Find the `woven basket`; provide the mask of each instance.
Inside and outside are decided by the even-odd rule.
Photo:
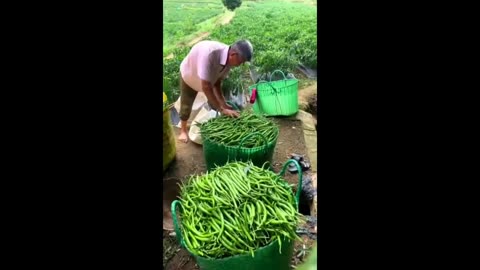
[[[287,270],[291,269],[290,265],[294,250],[294,241],[283,239],[281,249],[281,253],[279,253],[279,245],[278,241],[274,241],[268,245],[260,248],[254,251],[254,258],[249,254],[245,254],[219,259],[204,258],[193,254],[188,249],[185,244],[180,227],[181,223],[180,219],[182,210],[181,205],[181,201],[175,200],[171,205],[171,209],[176,236],[177,239],[181,246],[186,249],[195,259],[201,270],[258,270],[265,270],[269,269],[282,270]],[[279,175],[284,177],[287,167],[290,163],[294,163],[299,172],[298,176],[299,180],[295,197],[296,208],[298,212],[299,201],[302,188],[302,177],[301,168],[297,161],[291,159],[285,163]]]
[[[202,138],[204,158],[205,158],[207,170],[209,171],[218,166],[222,166],[231,161],[247,161],[251,160],[254,165],[261,167],[266,163],[267,167],[271,167],[274,152],[279,134],[279,130],[277,126],[277,136],[270,142],[261,134],[257,132],[251,133],[243,138],[238,146],[227,146],[212,141],[207,138]],[[257,137],[263,141],[263,145],[257,147],[249,148],[243,147],[243,143],[252,136]],[[240,110],[232,101],[227,101],[226,103],[232,106],[235,110],[239,111]]]
[[[253,106],[253,110],[258,113],[270,116],[290,116],[295,114],[299,111],[298,98],[298,79],[287,79],[282,71],[276,70],[270,75],[270,81],[261,81],[256,84],[249,87],[249,92],[251,96],[253,89],[256,89],[257,95]],[[272,75],[277,72],[282,73],[284,80],[272,81]]]
[[[256,166],[261,167],[267,162],[267,167],[271,167],[272,160],[279,133],[277,131],[277,135],[274,140],[268,142],[262,134],[256,132],[248,135],[242,139],[241,143],[237,146],[228,146],[213,142],[207,138],[203,138],[203,150],[208,172],[218,166],[222,166],[229,162],[235,161],[247,161],[251,160]],[[245,140],[253,136],[257,136],[263,141],[263,145],[257,147],[251,148],[242,147]]]

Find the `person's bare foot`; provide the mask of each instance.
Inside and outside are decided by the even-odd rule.
[[[189,140],[187,132],[181,131],[181,132],[178,138],[179,140],[180,141],[186,143],[188,143]]]

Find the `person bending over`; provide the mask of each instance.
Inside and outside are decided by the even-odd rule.
[[[221,87],[222,82],[226,77],[232,67],[236,67],[248,61],[251,61],[253,54],[253,48],[250,42],[246,40],[239,40],[230,46],[216,41],[202,41],[194,45],[180,65],[180,109],[181,131],[178,139],[183,142],[188,143],[188,138],[187,123],[191,113],[193,104],[198,92],[204,92],[210,106],[224,115],[232,117],[238,117],[239,113],[226,103]]]

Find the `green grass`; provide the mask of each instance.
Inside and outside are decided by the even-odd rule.
[[[215,19],[222,15],[225,10],[220,0],[177,0],[173,1],[163,1],[163,12],[164,16],[163,23],[163,35],[164,39],[163,44],[163,50],[164,54],[168,54],[178,43],[184,41],[192,35],[199,31],[206,29],[208,25],[213,25]]]

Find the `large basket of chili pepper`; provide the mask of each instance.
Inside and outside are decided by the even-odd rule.
[[[200,176],[192,176],[181,186],[180,199],[172,202],[171,208],[177,239],[184,248],[193,255],[200,269],[217,270],[264,270],[268,269],[283,270],[289,270],[293,253],[294,241],[302,239],[296,234],[297,225],[303,220],[298,212],[298,204],[302,183],[302,174],[300,173],[296,194],[294,194],[292,188],[283,178],[287,165],[294,163],[300,171],[299,164],[294,160],[288,160],[279,175],[269,170],[255,166],[250,162],[233,162]]]
[[[207,170],[211,170],[217,166],[221,166],[231,161],[251,161],[257,166],[262,166],[267,162],[270,167],[279,133],[279,128],[272,120],[250,111],[242,111],[237,119],[226,116],[222,116],[210,119],[206,122],[198,124],[203,142],[203,149]]]

